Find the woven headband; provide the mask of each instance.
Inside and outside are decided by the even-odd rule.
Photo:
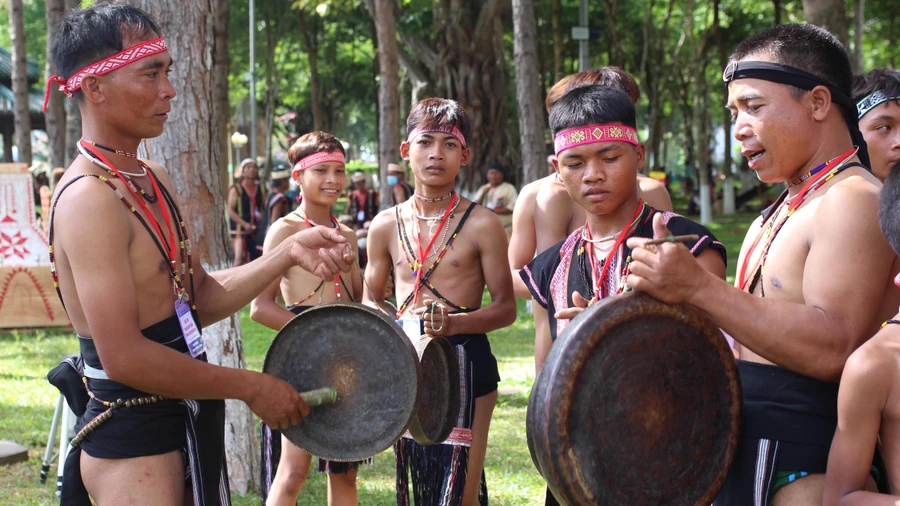
[[[879,90],[874,92],[861,100],[857,104],[858,119],[860,119],[869,112],[881,104],[888,101],[900,101],[900,96],[889,97]]]
[[[777,63],[758,61],[741,61],[729,63],[724,70],[722,78],[726,85],[734,80],[747,78],[758,79],[793,86],[805,90],[811,90],[817,86],[825,86],[831,93],[832,101],[841,107],[853,144],[859,147],[857,155],[862,163],[868,167],[870,163],[867,150],[867,145],[858,125],[859,116],[852,113],[857,110],[854,104],[846,93],[820,77],[792,66]]]
[[[303,171],[317,164],[333,162],[341,163],[345,163],[345,155],[340,151],[335,149],[330,151],[321,151],[307,156],[301,159],[294,164],[292,171]]]
[[[578,127],[565,130],[557,134],[554,139],[555,154],[558,156],[561,152],[567,149],[586,144],[605,142],[624,142],[635,145],[639,145],[638,135],[634,128],[624,125],[587,125],[589,126]]]
[[[164,39],[160,37],[155,39],[138,43],[120,52],[89,65],[76,72],[67,81],[56,74],[48,79],[43,108],[46,113],[51,87],[55,83],[59,85],[59,90],[72,99],[74,92],[81,88],[82,80],[88,75],[104,75],[130,64],[143,58],[167,51],[168,47]]]
[[[467,147],[466,141],[460,130],[455,126],[440,126],[442,127],[424,128],[417,128],[411,131],[408,136],[407,143],[411,143],[418,135],[437,132],[451,135],[459,141],[464,149]]]

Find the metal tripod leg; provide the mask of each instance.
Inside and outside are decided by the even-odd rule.
[[[57,479],[56,496],[60,497],[61,495],[64,467],[67,455],[70,448],[70,442],[74,435],[75,416],[67,404],[63,402],[63,410],[61,419],[58,459],[58,466]]]
[[[40,473],[40,483],[45,484],[49,468],[56,456],[52,453],[55,441],[56,441],[56,435],[59,428],[59,423],[64,404],[64,399],[63,395],[59,395],[56,407],[53,415],[48,439]]]

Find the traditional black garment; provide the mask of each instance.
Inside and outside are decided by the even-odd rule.
[[[812,474],[826,472],[829,451],[837,425],[837,408],[838,384],[824,382],[772,365],[738,360],[738,366],[742,384],[743,400],[741,443],[723,488],[713,506],[765,506],[772,499],[771,484],[777,471],[794,471]],[[886,481],[881,479],[887,476],[879,453],[876,449],[874,466],[878,472],[879,490],[885,491]]]
[[[373,190],[367,188],[364,193],[362,190],[350,189],[348,196],[348,209],[347,213],[351,216],[357,228],[362,228],[366,222],[370,222],[377,215],[379,206],[379,193]]]
[[[260,247],[264,242],[265,237],[269,229],[273,223],[290,212],[290,202],[284,194],[277,191],[272,191],[267,198],[265,207],[265,211],[262,215],[256,234],[256,242]],[[271,220],[272,211],[275,206],[282,202],[286,202],[288,205],[285,213],[280,216],[275,217],[275,219]]]
[[[413,194],[414,190],[410,184],[404,180],[405,181],[400,181],[394,186],[400,187],[403,192],[403,200],[398,202],[395,194],[391,191],[392,197],[393,205],[397,205],[409,199]]]
[[[593,292],[592,269],[582,248],[583,241],[581,237],[583,227],[579,227],[569,237],[538,255],[520,271],[520,275],[537,303],[548,311],[551,337],[554,341],[568,324],[569,320],[556,320],[554,312],[573,306],[572,295],[576,290],[587,300]],[[699,236],[698,240],[685,243],[695,257],[710,247],[722,254],[723,261],[727,261],[725,248],[708,229],[674,213],[663,212],[665,224],[674,235],[684,235],[695,234]],[[625,282],[622,275],[625,263],[630,259],[631,250],[623,242],[618,253],[611,258],[614,265],[610,266],[606,293],[615,294]],[[660,212],[645,204],[633,237],[653,238],[653,216]]]
[[[263,218],[265,201],[264,200],[262,185],[258,185],[255,194],[252,199],[243,184],[235,184],[233,187],[238,189],[239,193],[238,207],[237,212],[244,221],[256,225],[260,224]],[[258,241],[256,236],[249,234],[244,234],[245,252],[249,256],[250,260],[254,260],[262,255],[262,241]],[[238,224],[229,217],[229,227],[232,235],[238,234],[241,230]]]
[[[163,454],[177,450],[183,450],[186,472],[186,486],[193,491],[194,502],[197,506],[230,504],[224,448],[224,400],[177,400],[171,399],[151,404],[116,408],[112,412],[112,417],[87,433],[77,446],[70,448],[64,470],[61,504],[67,506],[90,506],[90,500],[81,478],[80,459],[82,451],[95,458],[130,458]],[[74,397],[70,393],[79,387],[84,391],[81,374],[86,378],[87,385],[97,398],[107,401],[147,397],[151,395],[110,380],[105,375],[92,339],[79,336],[83,368],[78,372],[65,362],[56,368],[67,368],[71,371],[63,375],[66,386],[61,388],[71,405],[79,406],[75,428],[78,435],[93,420],[109,408],[92,399],[84,405],[82,396]],[[141,331],[144,337],[185,354],[189,354],[177,317],[173,316]],[[204,353],[197,360],[207,361]]]
[[[260,478],[260,500],[261,506],[265,506],[269,491],[277,471],[280,460],[282,444],[281,431],[272,428],[260,421],[260,437],[261,455]],[[370,464],[374,461],[371,457],[363,461],[345,462],[330,461],[325,459],[318,458],[318,471],[330,474],[346,474],[353,470],[358,469],[361,464]],[[293,306],[286,308],[297,316],[298,315],[315,306]]]

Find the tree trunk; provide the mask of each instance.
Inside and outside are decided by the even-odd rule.
[[[853,65],[853,69],[854,73],[861,73],[863,69],[862,38],[864,27],[864,0],[854,0],[854,40]]]
[[[729,110],[722,108],[722,124],[724,141],[723,154],[722,172],[725,176],[723,187],[723,215],[732,215],[736,213],[735,204],[735,194],[734,181],[732,174],[731,139],[731,115]],[[719,12],[721,8],[721,0],[715,0],[715,6],[714,23],[717,41],[719,62],[719,67],[724,69],[727,64],[727,50],[725,38],[726,27],[722,26],[721,19]]]
[[[844,4],[844,0],[802,0],[805,19],[810,23],[817,25],[828,30],[838,38],[845,48],[850,48],[849,39],[848,22]]]
[[[305,50],[307,53],[310,77],[311,106],[313,118],[313,130],[321,130],[324,126],[324,121],[321,104],[318,69],[317,62],[317,45],[315,39],[315,35],[310,31],[302,5],[297,7],[298,24]]]
[[[536,28],[534,14],[534,0],[512,0],[514,31],[514,51],[516,79],[516,92],[523,180],[519,181],[520,186],[543,177],[546,172],[545,149],[545,123],[540,87],[540,76],[536,43]]]
[[[219,44],[227,41],[227,0],[199,0],[188,2],[177,0],[129,0],[132,4],[150,13],[158,22],[173,56],[179,63],[171,77],[172,83],[179,94],[164,132],[160,137],[144,142],[151,157],[168,169],[194,248],[205,269],[212,271],[231,266],[231,256],[224,218],[226,182],[222,178],[222,128],[229,109],[221,107],[222,90],[215,87],[227,88],[222,82],[222,63],[228,48]],[[251,412],[243,402],[229,399],[226,403],[225,438],[231,490],[242,495],[254,489],[258,475],[258,430]],[[245,367],[238,314],[205,328],[203,335],[210,362],[225,366],[241,368]],[[183,26],[192,26],[192,30],[183,30]]]
[[[22,0],[9,0],[9,17],[10,35],[12,47],[12,89],[14,96],[14,123],[16,143],[18,152],[17,161],[31,166],[32,161],[31,130],[30,113],[29,109],[26,54],[23,5]]]
[[[271,10],[266,10],[266,54],[264,59],[266,88],[265,93],[265,104],[263,117],[264,151],[265,162],[261,172],[261,181],[265,183],[269,180],[273,162],[273,135],[276,101],[280,80],[280,75],[274,61],[277,43],[276,36],[279,32],[278,27],[278,19],[279,13],[272,13]]]
[[[75,100],[65,100],[65,112],[66,116],[65,121],[65,156],[64,167],[68,167],[74,160],[77,156],[77,144],[81,136],[81,116],[79,107]],[[65,0],[65,7],[67,11],[73,9],[81,7],[81,0]]]
[[[562,19],[562,4],[561,0],[551,0],[551,22],[553,34],[553,56],[554,82],[564,78],[564,71],[563,67],[564,61],[564,49]]]
[[[775,25],[782,24],[782,4],[781,0],[773,0],[774,16],[774,21]]]
[[[65,167],[65,136],[66,132],[65,119],[66,114],[63,94],[53,89],[50,94],[50,98],[45,116],[45,128],[48,138],[48,144],[50,168]],[[45,5],[47,29],[45,78],[59,73],[53,62],[52,53],[52,46],[59,23],[65,9],[65,4],[63,0],[46,0]]]
[[[381,186],[381,208],[386,209],[392,205],[392,191],[387,182],[386,164],[399,161],[399,139],[398,135],[399,113],[399,73],[398,52],[393,5],[393,0],[375,0],[374,5],[380,75],[378,109],[379,113],[378,136],[378,145]]]
[[[230,121],[232,114],[228,93],[228,89],[230,58],[228,50],[229,0],[215,0],[213,24],[215,47],[213,54],[213,87],[212,94],[214,106],[212,112],[212,129],[218,128],[218,165],[222,196],[226,199],[226,193],[230,187],[231,181],[228,170],[231,157],[231,146],[230,141],[231,125]],[[232,162],[237,164],[237,159]]]

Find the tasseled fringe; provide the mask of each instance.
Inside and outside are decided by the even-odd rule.
[[[261,422],[260,427],[261,458],[260,461],[260,496],[261,506],[266,506],[266,502],[269,490],[276,474],[281,452],[281,435],[280,431],[270,429],[267,425]]]
[[[429,446],[423,446],[410,439],[404,437],[397,441],[394,446],[397,465],[396,472],[397,506],[409,506],[409,483],[410,471],[412,476],[413,500],[414,506],[460,506],[466,481],[469,448],[465,446],[444,444]],[[479,494],[479,505],[488,506],[488,497],[484,472],[482,472]]]

